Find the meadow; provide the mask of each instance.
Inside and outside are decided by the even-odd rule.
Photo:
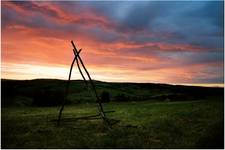
[[[100,119],[102,118],[79,118],[85,116],[94,115],[98,113],[96,105],[91,97],[80,81],[73,81],[68,99],[69,103],[65,107],[60,125],[61,126],[57,126],[56,120],[58,116],[60,105],[53,103],[56,98],[61,96],[56,94],[64,88],[64,81],[48,80],[14,81],[8,80],[2,80],[2,97],[1,120],[1,148],[224,148],[224,111],[223,88],[208,88],[196,87],[176,86],[160,84],[113,83],[96,82],[98,92],[107,91],[110,95],[110,101],[103,103],[105,111],[115,111],[106,114],[112,124],[111,128]]]
[[[115,112],[107,114],[108,118],[118,120],[110,130],[104,122],[100,119],[83,119],[77,120],[73,118],[95,114],[97,112],[94,104],[80,104],[72,106],[66,106],[60,126],[57,126],[54,120],[57,116],[58,112],[58,107],[16,107],[2,108],[2,125],[2,148],[223,148],[224,119],[223,112],[223,102],[219,101],[200,101],[174,102],[150,102],[146,101],[142,102],[113,102],[105,104],[105,110],[114,110]]]

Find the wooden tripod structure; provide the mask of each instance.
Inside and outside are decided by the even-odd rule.
[[[88,90],[89,90],[92,95],[93,93],[95,94],[91,96],[95,97],[96,100],[99,113],[99,114],[105,123],[109,124],[108,119],[107,119],[101,103],[100,97],[99,97],[95,86],[93,81],[92,81],[91,77],[86,68],[79,54],[81,54],[80,53],[82,49],[81,49],[78,51],[73,41],[71,41],[71,43],[73,47],[74,58],[70,67],[70,70],[68,80],[66,86],[65,93],[62,105],[59,112],[58,119],[58,124],[59,126],[63,110],[66,103],[67,98],[69,90],[69,88],[71,77],[72,71],[75,61],[76,61],[77,66],[82,77]],[[87,75],[91,85],[91,88],[89,85],[80,67],[80,63],[82,67]],[[93,91],[93,92],[90,91],[94,90]]]

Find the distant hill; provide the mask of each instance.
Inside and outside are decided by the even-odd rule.
[[[185,86],[177,85],[162,84],[144,83],[116,83],[108,82],[94,81],[98,92],[100,96],[104,93],[108,93],[110,101],[146,101],[144,100],[153,101],[176,101],[199,100],[207,100],[208,98],[215,97],[214,100],[223,100],[223,94],[224,88],[208,87]],[[30,106],[34,105],[39,106],[52,106],[59,105],[62,101],[64,94],[65,86],[67,81],[63,80],[51,79],[45,79],[23,80],[13,80],[1,79],[1,98],[2,106]],[[85,86],[84,81],[80,80],[72,80],[70,86],[67,104],[71,104],[91,102],[95,102],[95,100]]]

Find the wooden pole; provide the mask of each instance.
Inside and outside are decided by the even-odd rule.
[[[82,71],[80,67],[78,59],[76,59],[76,63],[79,71],[84,81],[86,86],[88,86],[87,80],[86,80],[85,76],[84,76]],[[75,57],[76,55],[76,53],[74,49],[73,50]]]
[[[106,117],[101,103],[100,99],[98,95],[94,84],[90,76],[90,75],[87,70],[80,56],[78,54],[78,59],[85,71],[90,81],[92,87],[94,91],[96,99],[96,101],[98,104],[98,109],[100,114],[104,121],[106,121]],[[78,52],[73,41],[71,41],[72,47],[73,45],[74,50],[76,53],[77,54]]]
[[[64,108],[68,94],[70,82],[72,71],[75,60],[78,58],[80,51],[81,53],[81,48],[76,54],[74,57],[74,58],[71,64],[69,75],[67,83],[64,97],[63,102],[61,108],[59,112],[58,119],[58,126],[60,124],[60,120],[61,118],[62,112]]]
[[[79,62],[78,59],[76,59],[76,63],[77,63],[78,69],[84,81],[85,81],[85,84],[88,90],[91,94],[94,99],[95,97],[92,93],[90,87],[89,86],[88,83],[82,72],[82,71],[79,64]],[[103,109],[100,111],[99,115],[103,116],[101,114],[101,111],[104,112],[104,110]],[[74,54],[76,54],[75,50],[73,49],[74,50]],[[99,108],[99,106],[97,106]],[[96,92],[97,93],[97,92]],[[102,107],[103,108],[103,107]]]
[[[80,67],[79,62],[80,62],[88,77],[91,84],[91,86],[94,91],[99,112],[99,114],[105,122],[109,125],[110,125],[107,119],[101,103],[101,101],[97,93],[97,91],[93,81],[92,81],[91,77],[84,64],[79,54],[81,52],[81,48],[78,52],[73,41],[71,41],[72,45],[74,49],[73,50],[74,54],[74,58],[71,64],[70,69],[69,75],[65,91],[65,93],[63,101],[61,108],[59,112],[58,121],[58,125],[60,124],[60,120],[62,115],[62,112],[64,108],[66,101],[68,95],[70,82],[72,71],[73,66],[75,61],[76,61],[79,71],[82,77],[83,78],[86,85],[91,94],[93,94],[92,93],[88,85],[87,81],[84,76]]]

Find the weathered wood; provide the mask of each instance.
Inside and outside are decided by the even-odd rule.
[[[59,112],[58,121],[57,119],[58,125],[60,124],[60,120],[62,115],[62,112],[64,108],[66,101],[68,95],[70,82],[72,71],[72,69],[74,65],[75,61],[76,61],[79,71],[84,81],[86,86],[90,92],[92,94],[91,90],[85,77],[81,69],[80,65],[81,63],[82,67],[86,73],[90,82],[92,88],[94,92],[94,96],[93,95],[91,95],[96,98],[97,105],[99,113],[98,115],[87,116],[85,117],[80,117],[80,119],[83,118],[87,118],[100,116],[104,121],[106,123],[109,125],[110,125],[109,121],[106,117],[105,113],[107,113],[108,112],[104,112],[103,107],[101,103],[101,101],[99,97],[95,86],[93,81],[92,81],[91,77],[84,64],[79,54],[81,52],[81,48],[79,51],[76,49],[76,47],[72,40],[71,42],[73,47],[74,58],[71,64],[70,69],[68,80],[66,86],[63,102],[61,108]]]
[[[69,75],[65,91],[64,96],[63,102],[61,108],[59,112],[58,119],[58,126],[60,124],[60,120],[61,118],[62,112],[64,108],[68,94],[70,82],[72,71],[75,60],[78,58],[79,54],[80,53],[82,49],[80,49],[76,54],[74,57],[74,58],[71,64]]]
[[[86,80],[85,76],[84,76],[82,71],[80,67],[78,59],[76,59],[76,63],[79,71],[84,81],[86,86],[88,86],[87,80]],[[73,50],[75,56],[76,54],[76,53],[74,49]]]
[[[76,59],[76,64],[77,62],[78,69],[85,83],[86,87],[91,94],[94,99],[96,97],[93,95],[91,90],[85,77],[84,76],[80,67],[79,61],[80,60]],[[73,49],[75,55],[76,55],[76,51]],[[103,108],[100,112],[100,114],[102,110],[103,112]],[[90,78],[89,77],[89,79],[90,79]],[[97,91],[96,92],[97,94]],[[98,107],[99,109],[99,106]]]
[[[99,97],[97,93],[97,91],[93,82],[88,71],[87,70],[80,56],[78,54],[78,59],[85,71],[88,77],[90,82],[95,94],[96,98],[96,102],[98,103],[98,107],[99,113],[100,113],[102,118],[103,118],[103,120],[107,122],[107,121],[103,108]],[[78,52],[75,45],[73,41],[71,41],[73,47],[75,52],[78,53]]]
[[[85,83],[87,89],[90,93],[93,98],[95,99],[95,96],[93,95],[91,90],[85,77],[83,74],[82,69],[81,71],[80,65],[78,59],[76,59],[76,64],[77,62],[78,69]],[[74,54],[76,54],[75,50],[73,48]]]

